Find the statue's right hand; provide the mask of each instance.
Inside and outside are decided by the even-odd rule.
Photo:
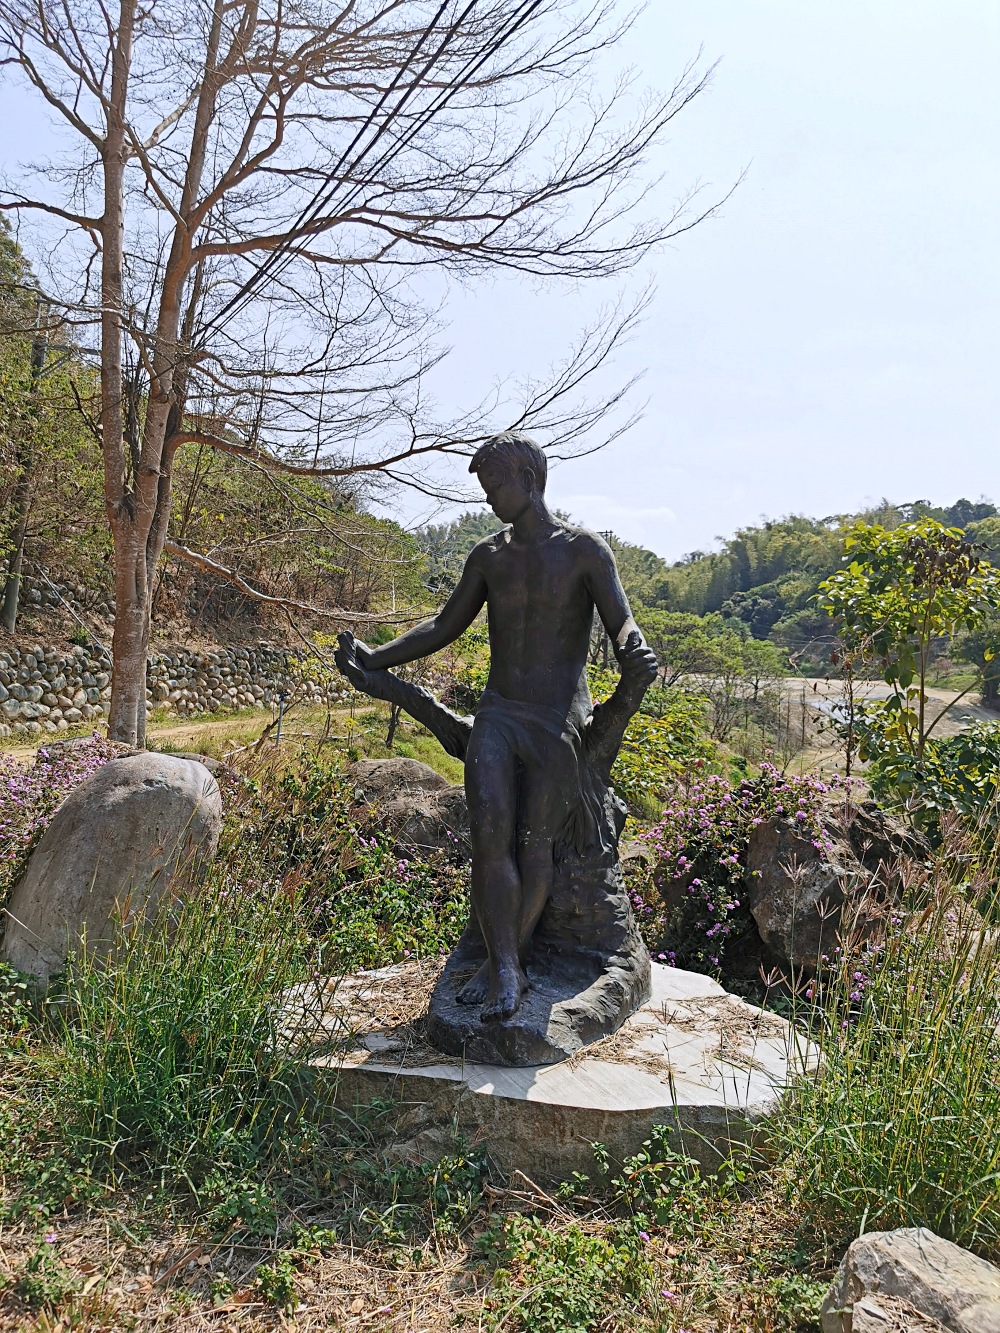
[[[361,644],[350,631],[343,631],[338,636],[338,646],[333,657],[338,668],[355,687],[365,692],[368,676],[368,672],[360,656],[365,649],[365,645]]]

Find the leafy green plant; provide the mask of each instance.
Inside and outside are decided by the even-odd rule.
[[[54,1234],[49,1234],[41,1241],[24,1262],[15,1287],[16,1292],[31,1310],[57,1310],[78,1289],[79,1283],[75,1277],[59,1258]]]
[[[638,1232],[643,1233],[655,1227],[665,1228],[673,1240],[683,1242],[691,1241],[699,1235],[707,1215],[710,1194],[719,1197],[719,1180],[705,1180],[696,1161],[675,1147],[672,1138],[674,1131],[668,1126],[654,1126],[650,1137],[636,1154],[625,1160],[621,1172],[612,1180],[612,1196],[615,1206],[627,1214]]]
[[[877,734],[886,748],[904,750],[919,760],[945,709],[929,717],[927,683],[935,640],[974,629],[1000,605],[1000,571],[986,562],[959,529],[948,528],[933,518],[924,516],[889,531],[879,524],[857,523],[846,536],[846,566],[820,585],[820,606],[839,621],[843,648],[855,664],[875,666],[893,691],[888,701],[867,706],[868,750]]]
[[[587,1333],[603,1324],[611,1307],[621,1316],[650,1289],[655,1274],[643,1242],[633,1228],[613,1224],[589,1231],[577,1223],[554,1228],[531,1217],[513,1216],[484,1240],[487,1251],[497,1266],[487,1307],[491,1327],[519,1327],[534,1333]]]
[[[255,1284],[263,1299],[287,1310],[293,1309],[296,1302],[296,1270],[292,1257],[287,1254],[281,1254],[271,1263],[263,1263],[258,1266],[255,1277]]]
[[[463,1153],[460,1144],[455,1144],[459,1150],[436,1161],[414,1162],[402,1161],[386,1169],[377,1159],[360,1159],[350,1167],[348,1175],[359,1183],[369,1201],[362,1209],[359,1221],[394,1243],[404,1242],[414,1234],[453,1235],[470,1220],[481,1202],[488,1173],[488,1163],[485,1153]]]
[[[863,757],[869,759],[867,778],[874,796],[885,804],[903,806],[909,817],[934,839],[939,841],[942,815],[953,814],[967,817],[973,826],[988,837],[993,837],[997,823],[1000,792],[1000,723],[975,723],[953,737],[928,739],[920,758],[888,734],[879,715],[871,716],[867,705],[860,705],[856,721]]]
[[[682,773],[702,767],[716,752],[705,725],[706,705],[704,698],[675,689],[658,689],[655,698],[656,716],[641,710],[631,719],[612,772],[612,780],[616,790],[635,813],[653,818],[658,813],[673,781]],[[616,673],[591,667],[588,672],[592,693],[596,702],[609,698],[618,682]]]
[[[322,961],[326,971],[342,972],[441,953],[451,947],[464,927],[468,900],[468,867],[460,858],[438,853],[422,857],[401,855],[391,838],[376,827],[360,827],[352,807],[352,796],[339,765],[306,752],[285,770],[258,774],[230,824],[219,858],[235,855],[242,865],[265,865],[287,894],[296,900],[300,917],[314,937],[322,939]]]

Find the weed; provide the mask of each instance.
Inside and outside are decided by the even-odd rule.
[[[492,1328],[519,1326],[537,1333],[588,1333],[604,1320],[612,1304],[621,1315],[630,1303],[637,1303],[653,1284],[654,1268],[645,1253],[643,1242],[631,1228],[609,1225],[594,1233],[575,1223],[555,1228],[530,1217],[514,1216],[483,1239],[483,1249],[497,1266],[486,1308]]]
[[[814,1076],[800,1081],[777,1129],[779,1149],[788,1155],[795,1186],[814,1225],[842,1245],[864,1230],[923,1225],[963,1245],[992,1254],[1000,1254],[1000,1136],[1000,1088],[996,1076],[1000,1052],[1000,955],[995,942],[942,865],[930,905],[908,918],[898,917],[884,940],[861,951],[845,951],[838,985],[831,986],[822,1029],[823,1060]]]
[[[255,1284],[264,1300],[279,1306],[286,1310],[293,1310],[296,1300],[296,1272],[292,1258],[286,1254],[281,1254],[271,1263],[260,1264],[256,1271]]]
[[[671,1127],[654,1126],[651,1135],[639,1152],[624,1162],[622,1172],[612,1182],[612,1198],[616,1207],[630,1216],[636,1229],[643,1233],[654,1227],[665,1228],[674,1240],[692,1241],[701,1233],[711,1198],[716,1201],[720,1195],[721,1177],[703,1178],[697,1161],[675,1149],[670,1141]]]
[[[399,1163],[387,1169],[362,1157],[351,1167],[351,1174],[363,1185],[370,1201],[362,1210],[359,1220],[391,1243],[406,1245],[414,1235],[427,1234],[439,1237],[454,1235],[472,1218],[481,1203],[483,1188],[488,1172],[488,1163],[484,1153],[465,1155],[460,1152],[433,1162]]]
[[[57,1310],[77,1289],[79,1283],[58,1257],[53,1236],[46,1236],[25,1261],[15,1287],[16,1292],[31,1310]]]

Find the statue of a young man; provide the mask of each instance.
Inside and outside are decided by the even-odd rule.
[[[656,675],[656,661],[633,620],[611,550],[599,536],[556,519],[544,500],[548,461],[540,447],[528,437],[512,432],[492,438],[477,451],[470,463],[496,516],[509,527],[478,544],[469,556],[459,584],[439,614],[376,650],[342,634],[338,662],[350,679],[364,683],[366,674],[405,663],[438,651],[461,636],[486,604],[490,639],[490,672],[465,753],[465,777],[472,841],[472,907],[486,946],[487,960],[457,994],[461,1003],[480,1006],[483,1021],[504,1020],[515,1013],[528,986],[525,955],[552,889],[555,859],[561,845],[583,853],[600,837],[602,796],[584,753],[584,732],[593,710],[585,671],[595,606],[624,673],[640,696]]]

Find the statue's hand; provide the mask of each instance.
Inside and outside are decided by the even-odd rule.
[[[623,676],[629,684],[646,689],[655,681],[658,669],[658,663],[655,655],[643,641],[640,632],[633,630],[620,648],[616,646],[615,653]]]
[[[342,673],[356,689],[367,694],[371,692],[371,673],[366,664],[365,658],[369,650],[362,642],[358,641],[350,631],[344,631],[338,635],[338,647],[334,655],[335,662]]]

